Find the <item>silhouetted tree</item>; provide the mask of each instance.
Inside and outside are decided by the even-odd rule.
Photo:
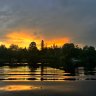
[[[17,63],[18,62],[17,58],[18,56],[18,52],[19,48],[18,45],[13,44],[12,43],[8,49],[9,59],[10,64],[11,63]]]
[[[78,64],[77,64],[80,60],[81,52],[82,54],[82,49],[80,48],[76,45],[76,46],[72,43],[67,43],[63,45],[62,50],[61,61],[63,62],[61,62],[63,66],[68,67],[71,69],[75,67],[76,66],[78,66]]]
[[[7,54],[7,49],[5,45],[1,45],[0,48],[0,65],[1,65],[7,62],[8,59]]]
[[[1,65],[5,64],[6,63],[10,63],[10,65],[14,63],[16,64],[17,63],[28,63],[34,65],[38,63],[41,63],[45,65],[48,64],[46,65],[58,67],[62,66],[68,69],[68,70],[73,69],[74,69],[74,67],[78,66],[82,66],[89,67],[86,69],[93,68],[95,65],[96,67],[96,51],[94,47],[90,46],[86,46],[82,49],[72,43],[67,43],[62,46],[62,48],[56,47],[58,46],[54,47],[54,46],[50,48],[45,48],[42,40],[42,48],[43,46],[42,50],[38,50],[35,42],[31,42],[28,48],[29,49],[23,48],[18,47],[18,45],[11,44],[9,48],[5,48],[7,47],[5,45],[1,45],[0,48],[0,61]]]
[[[36,46],[36,43],[35,42],[31,42],[28,49],[28,62],[34,64],[38,63],[39,61],[39,51]]]
[[[82,60],[84,64],[84,66],[91,67],[96,65],[96,51],[94,47],[90,46],[85,46],[83,49]]]

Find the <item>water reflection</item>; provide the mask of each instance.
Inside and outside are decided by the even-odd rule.
[[[26,81],[32,80],[39,81],[57,81],[72,80],[96,80],[96,68],[91,68],[91,69],[80,67],[71,69],[65,68],[61,67],[63,68],[56,68],[44,66],[42,66],[39,65],[34,67],[30,66],[26,66],[12,67],[6,66],[0,67],[0,80],[11,80]]]
[[[4,86],[0,88],[0,91],[25,91],[38,89],[40,88],[38,87],[25,85],[7,85],[9,86]]]

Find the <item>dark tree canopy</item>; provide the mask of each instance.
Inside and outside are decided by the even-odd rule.
[[[41,44],[41,50],[38,49],[35,42],[31,42],[29,45],[28,49],[26,48],[21,48],[17,45],[11,44],[9,48],[5,48],[7,47],[5,45],[1,45],[0,48],[0,63],[1,65],[4,64],[22,63],[36,64],[38,63],[49,64],[51,66],[66,66],[72,68],[74,66],[86,66],[84,67],[88,66],[91,67],[96,66],[96,51],[94,47],[92,46],[86,46],[82,48],[80,48],[76,45],[72,43],[67,43],[65,44],[61,47],[52,47],[48,48],[46,47],[45,49],[44,45],[44,41],[42,41]]]

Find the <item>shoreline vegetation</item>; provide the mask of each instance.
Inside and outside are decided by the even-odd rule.
[[[27,50],[27,48],[22,48],[17,45],[11,44],[9,48],[8,48],[4,45],[0,45],[0,66],[6,66],[4,65],[13,66],[18,66],[23,65],[34,66],[38,65],[47,66],[64,67],[66,68],[73,69],[76,67],[80,67],[80,66],[89,68],[93,68],[96,67],[96,51],[94,47],[92,46],[84,46],[83,48],[77,47],[79,46],[72,43],[67,43],[62,46],[63,47],[58,47],[55,45],[53,45],[53,46],[49,48],[48,46],[48,48],[44,46],[44,42],[42,39],[41,46],[41,50],[38,49],[35,42],[31,42]]]

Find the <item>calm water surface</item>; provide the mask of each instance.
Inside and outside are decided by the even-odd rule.
[[[58,81],[73,80],[96,80],[96,68],[90,69],[91,70],[87,69],[86,69],[82,67],[80,67],[70,71],[71,70],[66,70],[63,68],[58,68],[44,67],[38,66],[40,67],[34,67],[24,66],[16,67],[2,66],[4,67],[0,67],[0,80],[2,81],[6,81],[10,80],[9,81],[13,80],[17,81],[15,80],[20,81],[32,81],[30,80],[39,81]]]

